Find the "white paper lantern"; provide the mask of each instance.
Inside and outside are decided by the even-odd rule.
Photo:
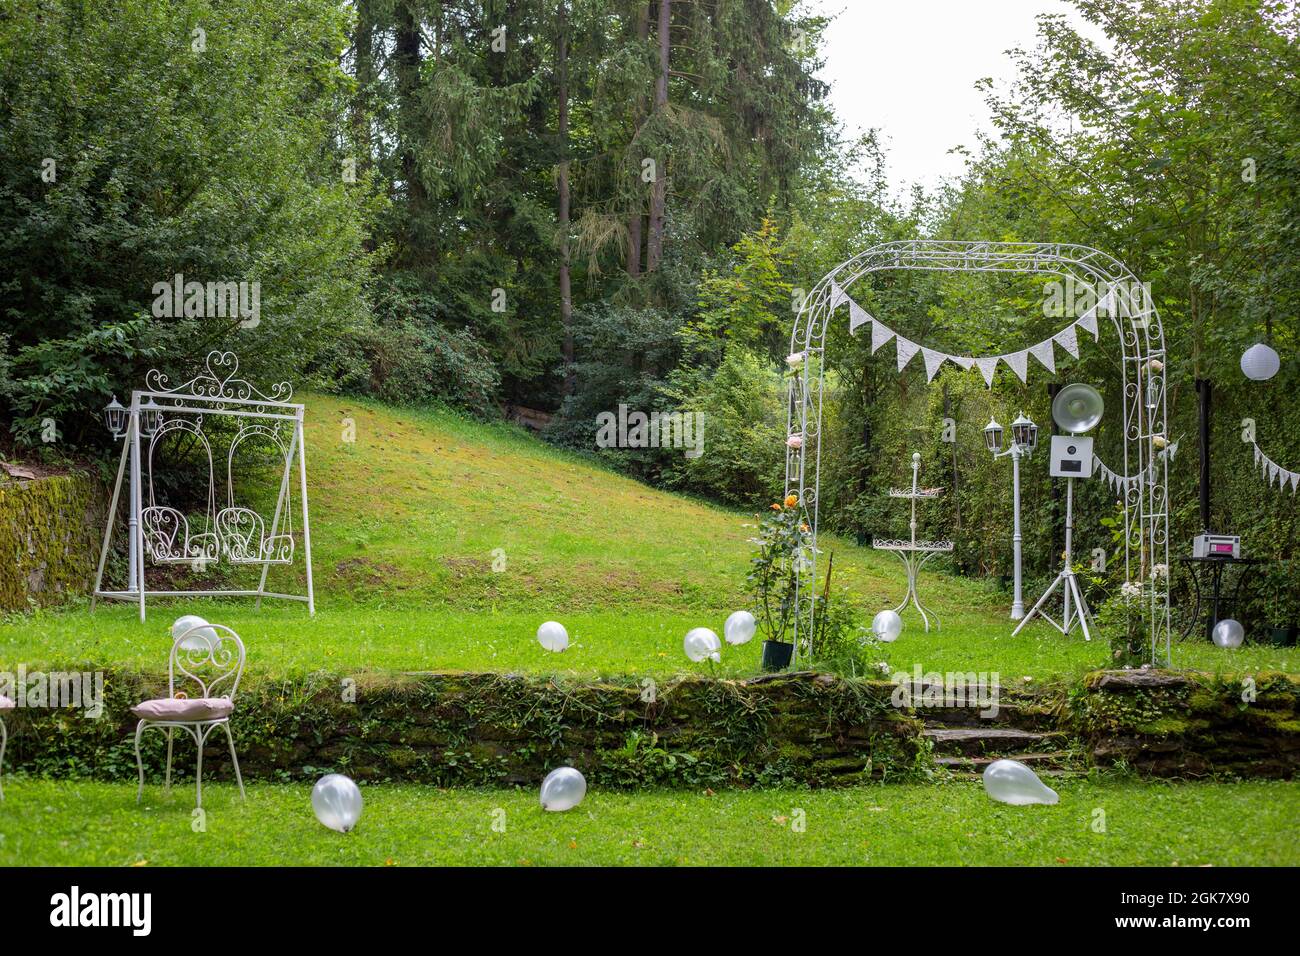
[[[1280,357],[1274,349],[1263,343],[1257,343],[1243,353],[1240,363],[1243,374],[1254,381],[1265,381],[1276,375],[1280,368]]]

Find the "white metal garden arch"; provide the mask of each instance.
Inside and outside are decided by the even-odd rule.
[[[1150,602],[1149,644],[1151,663],[1169,663],[1169,618],[1168,459],[1158,451],[1167,440],[1166,381],[1169,369],[1161,320],[1149,296],[1141,295],[1138,278],[1120,262],[1099,250],[1074,244],[925,240],[885,242],[857,255],[828,272],[808,294],[791,333],[791,353],[804,356],[789,385],[786,478],[786,494],[797,494],[810,529],[811,569],[797,584],[794,617],[795,655],[806,654],[817,614],[815,594],[826,332],[841,295],[866,275],[882,271],[1004,272],[1055,275],[1077,282],[1097,295],[1111,293],[1109,313],[1120,344],[1123,407],[1124,474],[1138,476],[1126,485],[1123,499],[1126,582],[1149,581],[1143,599]],[[1164,572],[1158,581],[1153,580],[1153,567],[1162,564]]]

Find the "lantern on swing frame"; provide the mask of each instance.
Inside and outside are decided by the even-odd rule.
[[[126,408],[118,402],[114,394],[112,400],[103,410],[104,420],[107,428],[116,440],[125,437],[128,412]]]
[[[151,437],[159,430],[163,422],[163,414],[161,408],[150,397],[140,407],[140,427],[142,436]]]

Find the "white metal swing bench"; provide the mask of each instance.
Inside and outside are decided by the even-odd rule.
[[[304,405],[289,402],[292,392],[288,383],[278,383],[267,393],[236,377],[239,362],[232,352],[209,352],[203,371],[185,384],[169,390],[166,376],[153,369],[146,375],[146,389],[133,391],[129,410],[120,407],[120,420],[109,422],[116,436],[125,438],[105,530],[92,602],[104,598],[136,602],[143,622],[146,596],[241,596],[305,601],[314,615],[314,603],[303,428]],[[190,438],[202,449],[208,465],[207,499],[201,529],[180,511],[161,501],[155,487],[155,472],[167,439]],[[256,590],[171,590],[146,587],[145,561],[157,566],[190,564],[197,572],[221,563],[262,568]],[[272,452],[283,468],[274,511],[268,523],[258,510],[236,503],[237,452],[249,453],[258,446]],[[296,553],[291,482],[295,457],[301,506],[302,550],[306,573],[306,595],[267,591],[267,578],[271,566],[292,564]],[[128,537],[128,583],[124,590],[105,590],[103,580],[124,478],[129,488]],[[226,453],[226,506],[218,511],[213,451],[203,423],[207,418],[239,423]]]

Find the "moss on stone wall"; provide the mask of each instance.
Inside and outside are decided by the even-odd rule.
[[[566,762],[581,769],[593,785],[619,789],[653,785],[698,787],[785,783],[819,785],[914,777],[922,771],[926,750],[919,720],[897,712],[890,703],[891,684],[806,674],[733,681],[686,679],[658,686],[652,698],[632,680],[590,683],[496,674],[365,675],[349,678],[320,673],[292,682],[252,681],[240,692],[232,725],[245,778],[308,779],[332,768],[366,780],[401,780],[451,786],[536,783],[546,771]],[[132,703],[165,692],[164,677],[115,671],[105,674],[105,713],[94,721],[73,710],[11,710],[10,765],[50,774],[130,780],[134,775]],[[148,768],[160,767],[165,734],[156,730],[146,733]],[[227,754],[214,742],[204,756],[216,775],[229,774]],[[183,761],[192,763],[192,747],[182,744]]]
[[[663,683],[650,692],[634,680],[579,681],[502,674],[363,674],[347,676],[321,672],[289,680],[249,679],[241,689],[232,725],[245,777],[252,779],[310,779],[334,769],[370,781],[410,781],[444,786],[535,785],[547,771],[566,762],[581,769],[592,785],[610,789],[784,785],[828,786],[869,781],[906,781],[940,776],[924,728],[935,712],[894,708],[892,683],[809,673],[773,675],[738,681],[692,678]],[[1230,775],[1292,778],[1300,767],[1300,681],[1286,675],[1258,675],[1250,679],[1203,674],[1113,671],[1093,674],[1067,693],[1007,694],[998,720],[1049,734],[1084,762],[1162,776]],[[104,674],[105,710],[100,720],[69,709],[22,709],[8,712],[10,745],[5,767],[62,776],[134,779],[132,704],[165,693],[165,676],[111,669]],[[165,736],[155,729],[145,735],[146,769],[154,775],[162,765]],[[203,760],[214,776],[230,777],[228,755],[215,737]],[[181,737],[179,767],[193,767],[193,744]]]
[[[1100,672],[1089,676],[1081,692],[1075,695],[1073,715],[1078,729],[1090,747],[1095,762],[1102,765],[1126,765],[1145,773],[1161,776],[1198,776],[1214,774],[1259,777],[1293,777],[1300,766],[1300,682],[1293,676],[1277,673],[1242,675],[1148,671]]]
[[[0,483],[0,611],[14,611],[61,602],[71,595],[87,593],[93,583],[103,512],[100,488],[90,477],[82,475],[68,475],[25,481]]]

